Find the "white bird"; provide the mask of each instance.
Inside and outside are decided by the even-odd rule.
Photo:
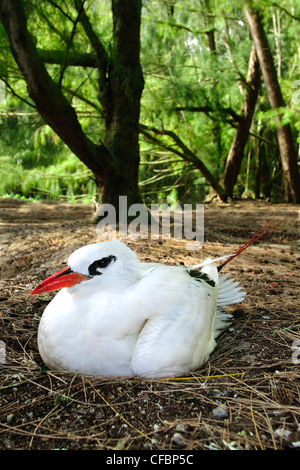
[[[85,375],[110,376],[131,376],[156,377],[177,376],[197,369],[206,361],[216,345],[216,338],[227,325],[231,316],[223,311],[226,305],[241,302],[246,294],[228,275],[219,276],[220,269],[256,240],[250,241],[234,254],[213,260],[207,259],[200,265],[190,267],[180,266],[168,266],[157,263],[141,263],[131,249],[118,240],[96,243],[79,248],[69,258],[68,267],[49,277],[33,290],[32,294],[61,289],[45,309],[40,322],[38,332],[38,346],[41,357],[49,369],[63,371],[75,372]],[[225,259],[222,265],[217,266],[217,262]]]

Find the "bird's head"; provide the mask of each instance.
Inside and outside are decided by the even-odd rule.
[[[82,284],[84,288],[88,286],[93,288],[97,288],[105,287],[131,284],[136,279],[137,273],[138,259],[134,252],[123,243],[118,240],[114,240],[83,246],[72,253],[68,260],[68,267],[52,275],[45,280],[30,293],[36,294],[74,286],[78,284]]]

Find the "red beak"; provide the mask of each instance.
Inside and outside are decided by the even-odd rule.
[[[31,292],[31,295],[38,294],[59,289],[66,287],[70,287],[74,285],[90,278],[78,273],[73,272],[69,266],[49,277],[45,280]]]

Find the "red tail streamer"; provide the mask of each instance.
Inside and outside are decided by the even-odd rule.
[[[245,244],[231,257],[222,264],[222,265],[218,266],[218,271],[220,271],[225,265],[231,261],[249,247],[268,233],[274,229],[280,224],[286,220],[287,219],[283,219],[267,230],[260,235],[259,235],[262,231],[273,219],[271,219],[257,232],[256,232],[254,236]]]

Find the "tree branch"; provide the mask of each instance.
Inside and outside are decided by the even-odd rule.
[[[95,103],[84,96],[78,91],[78,87],[76,90],[73,90],[67,87],[63,86],[63,90],[67,93],[72,97],[76,96],[79,100],[85,103],[89,106],[97,111],[98,116],[102,117],[103,111],[99,103]]]
[[[104,46],[95,32],[85,11],[83,7],[84,1],[80,0],[75,0],[75,5],[77,9],[79,17],[79,20],[92,47],[96,55],[96,59],[99,76],[98,78],[99,90],[98,98],[102,105],[105,113],[109,105],[108,85],[107,81],[108,63],[109,63],[108,58],[107,52]]]
[[[159,130],[152,127],[150,128],[144,125],[140,125],[140,132],[147,138],[161,147],[181,157],[185,161],[192,163],[202,174],[208,182],[216,192],[222,201],[227,201],[227,196],[225,191],[215,179],[209,170],[205,165],[198,157],[195,153],[190,150],[179,137],[179,136],[172,131],[164,130]],[[180,151],[170,145],[166,144],[152,135],[151,133],[164,136],[165,135],[169,136],[174,142],[181,150]]]
[[[60,7],[57,3],[52,0],[48,0],[48,3],[50,3],[63,14],[66,18],[72,22],[73,22],[73,19],[66,13],[64,9]]]
[[[24,98],[16,92],[15,91],[6,79],[2,76],[0,76],[0,80],[4,82],[6,86],[10,91],[12,95],[16,97],[29,106],[35,109],[35,106],[30,102]]]
[[[229,114],[232,118],[235,123],[240,123],[243,119],[243,117],[237,114],[232,108],[228,107],[224,108],[219,108],[215,109],[212,107],[207,105],[205,106],[198,106],[180,107],[176,107],[175,110],[178,111],[198,112],[202,112],[208,114],[214,112],[219,112],[227,114]]]
[[[38,55],[42,61],[49,64],[53,64],[69,66],[92,68],[97,68],[98,64],[97,57],[95,53],[75,53],[70,51],[67,57],[65,57],[65,52],[61,50],[48,50],[37,48]]]
[[[73,24],[72,30],[69,38],[67,39],[66,44],[66,49],[64,53],[64,60],[62,65],[61,68],[60,76],[58,82],[59,87],[61,88],[62,84],[63,78],[64,73],[67,68],[67,64],[66,64],[68,56],[69,56],[72,43],[74,37],[81,13],[81,11],[79,11],[77,16]]]
[[[49,18],[44,12],[41,8],[37,8],[38,12],[41,17],[52,31],[60,38],[61,42],[62,43],[66,43],[66,38],[64,34],[49,20]],[[74,21],[72,20],[71,20],[72,22]]]
[[[276,7],[281,10],[285,13],[290,17],[295,20],[300,21],[300,17],[298,16],[293,15],[292,13],[282,6],[280,5],[276,2],[268,1],[269,5]]]

